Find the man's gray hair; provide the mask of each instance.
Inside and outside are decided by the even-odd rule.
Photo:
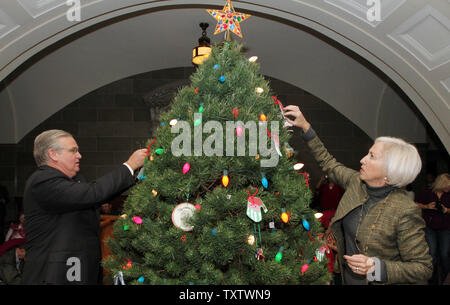
[[[34,143],[33,155],[37,166],[41,166],[46,165],[49,160],[48,154],[48,150],[51,149],[58,151],[62,149],[62,148],[58,140],[61,137],[72,137],[71,133],[61,130],[54,129],[52,130],[48,130],[43,132],[36,137]]]

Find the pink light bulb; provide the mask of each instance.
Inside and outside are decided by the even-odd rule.
[[[137,224],[142,224],[143,222],[143,221],[140,217],[136,216],[131,219]]]
[[[301,268],[301,272],[302,274],[306,272],[309,267],[307,264],[304,264]]]
[[[186,174],[190,169],[190,165],[189,163],[185,163],[183,167],[183,174]]]

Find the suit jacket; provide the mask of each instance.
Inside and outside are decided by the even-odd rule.
[[[407,196],[406,192],[400,189],[395,189],[383,201],[372,206],[363,220],[357,233],[356,242],[363,255],[370,257],[376,257],[385,262],[388,281],[388,284],[426,284],[432,273],[432,259],[430,255],[424,232],[425,224],[421,216],[421,209]],[[345,250],[344,235],[342,227],[342,220],[352,210],[366,202],[369,198],[366,185],[359,177],[360,173],[344,166],[333,158],[328,152],[319,138],[315,137],[307,143],[316,160],[322,168],[329,176],[346,190],[330,223],[331,231],[336,240],[338,251],[338,261],[341,271],[344,263],[343,255]]]
[[[26,184],[24,194],[25,230],[28,237],[25,246],[26,252],[26,258],[22,284],[97,284],[99,280],[99,273],[101,257],[99,234],[99,217],[97,209],[100,205],[132,185],[135,180],[126,166],[122,166],[100,178],[96,182],[88,183],[78,176],[70,178],[55,168],[47,166],[41,166],[31,175]]]
[[[23,270],[23,259],[17,267],[16,258],[16,246],[6,252],[0,256],[0,282],[3,284],[12,285],[16,285],[21,283],[22,278],[21,273]]]

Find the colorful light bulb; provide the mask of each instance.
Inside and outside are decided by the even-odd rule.
[[[257,62],[255,61],[259,58],[257,56],[253,56],[249,58],[249,62]]]
[[[293,167],[294,170],[299,170],[304,167],[304,164],[302,163],[296,163]]]
[[[176,119],[172,119],[169,123],[170,126],[175,126],[177,124],[178,120]]]
[[[261,121],[265,122],[267,120],[267,116],[263,113],[261,113],[259,117]]]
[[[135,222],[137,224],[142,224],[143,221],[142,218],[138,217],[139,216],[136,216],[132,217],[133,222]]]
[[[266,178],[264,173],[260,173],[262,174],[262,180],[261,178],[262,185],[265,186],[263,187],[267,189],[268,187],[268,182],[267,178]]]
[[[305,264],[301,267],[301,273],[304,274],[307,270],[309,267],[309,265]]]
[[[249,245],[254,245],[255,241],[255,236],[251,234],[250,236],[249,234],[247,241]]]
[[[185,163],[183,167],[183,174],[185,174],[189,171],[191,166],[190,165],[189,163]]]
[[[284,247],[280,247],[280,248],[277,254],[276,255],[275,260],[278,262],[280,262],[283,256]]]
[[[224,170],[223,173],[222,179],[222,183],[224,187],[227,187],[229,183],[228,171],[226,170]]]
[[[285,209],[282,209],[281,219],[284,223],[288,223],[290,216],[289,218],[289,213],[286,212]]]
[[[305,230],[309,231],[310,230],[310,226],[308,221],[304,218],[303,217],[302,224]]]
[[[155,153],[160,155],[164,153],[164,149],[160,148],[159,148],[155,150]]]
[[[204,112],[204,108],[203,104],[201,104],[198,110],[199,113],[203,113]]]

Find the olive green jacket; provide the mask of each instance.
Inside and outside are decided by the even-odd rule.
[[[407,196],[405,191],[396,188],[382,201],[373,205],[362,222],[357,232],[356,243],[362,254],[369,257],[377,257],[386,264],[387,284],[427,284],[427,280],[431,277],[433,269],[432,262],[424,231],[425,223],[421,215],[421,209]],[[337,259],[341,271],[345,262],[343,258],[345,246],[342,225],[342,220],[348,213],[368,200],[368,195],[366,185],[359,177],[360,173],[337,162],[334,158],[326,149],[320,139],[316,136],[307,143],[313,155],[323,170],[336,182],[346,190],[339,204],[335,215],[332,219],[329,226],[336,241],[338,252]]]

